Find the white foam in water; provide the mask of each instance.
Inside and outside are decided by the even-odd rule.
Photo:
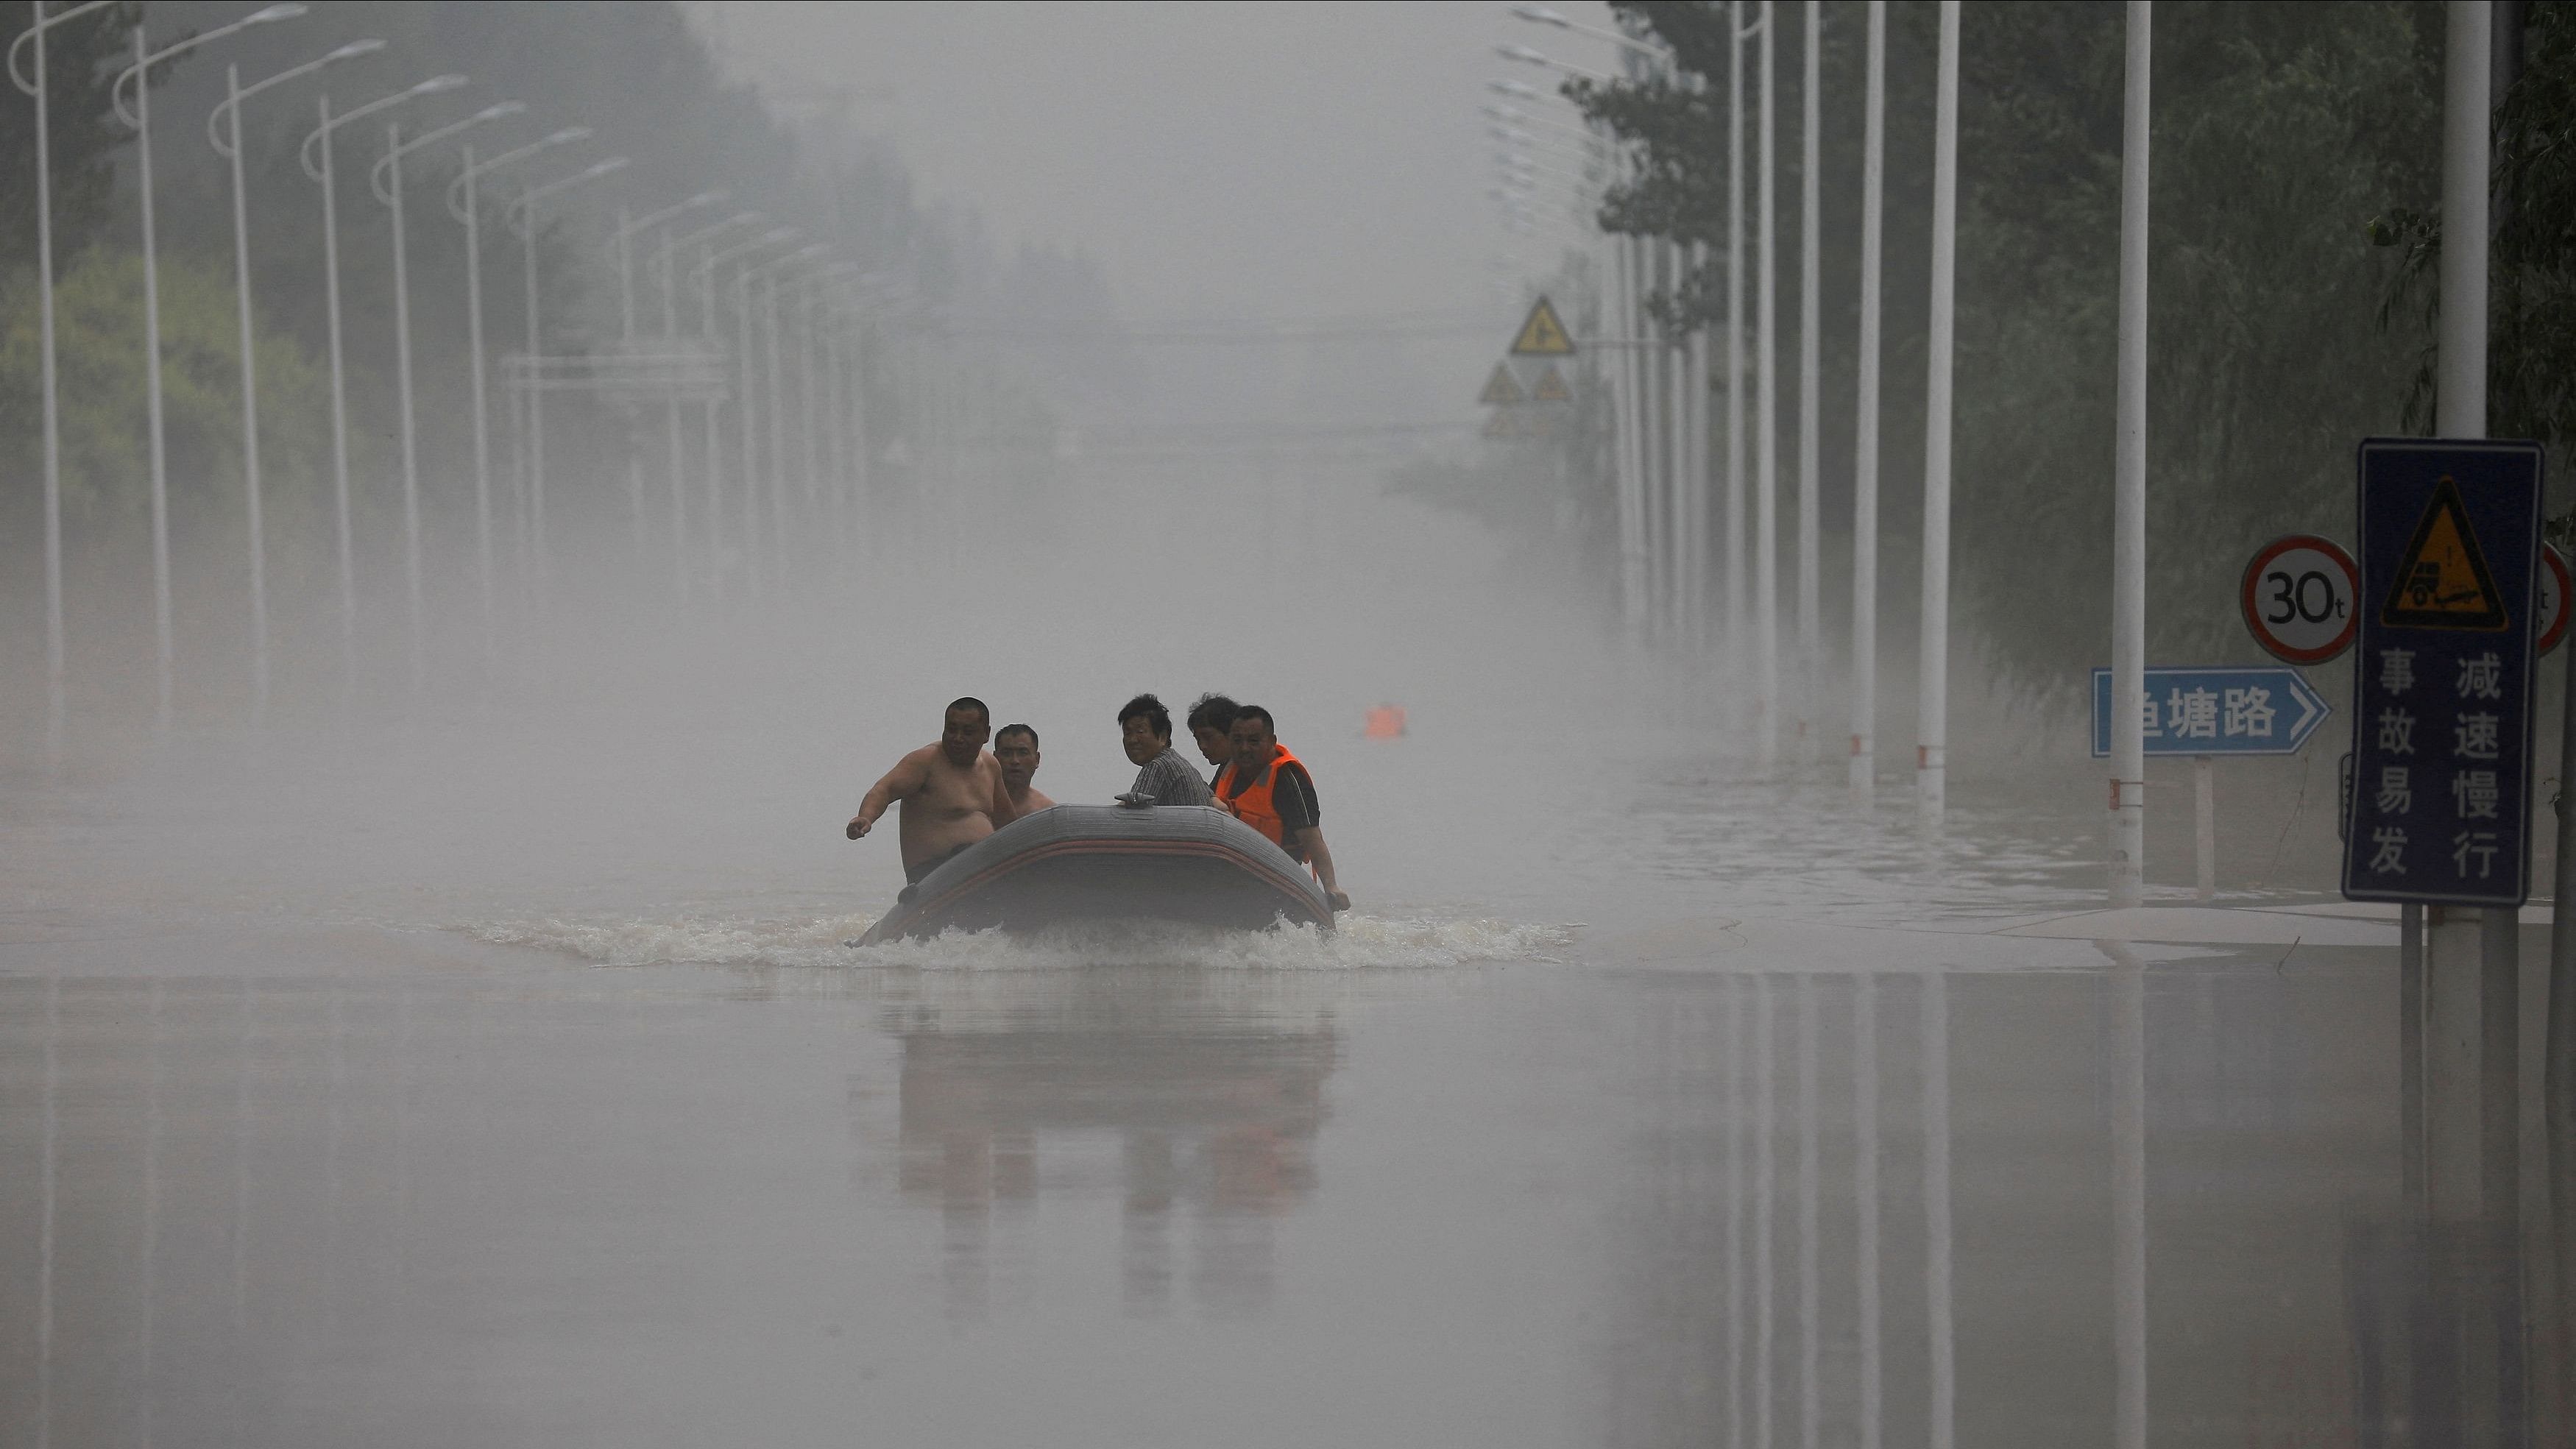
[[[470,933],[487,942],[556,951],[611,965],[698,964],[981,970],[1055,970],[1094,965],[1196,965],[1216,968],[1308,970],[1435,968],[1478,962],[1549,960],[1573,939],[1570,927],[1493,921],[1347,915],[1331,936],[1303,926],[1256,932],[1197,930],[1159,923],[1102,924],[1015,937],[994,930],[860,948],[850,946],[876,919],[859,913],[791,921],[692,916],[665,920],[622,918],[522,920],[470,927]]]

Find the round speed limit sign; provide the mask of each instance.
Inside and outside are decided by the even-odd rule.
[[[2357,629],[2358,572],[2352,558],[2340,545],[2320,536],[2296,534],[2275,539],[2257,552],[2244,570],[2240,602],[2246,625],[2258,644],[2277,658],[2296,664],[2316,664],[2334,658],[2351,645]]]
[[[2571,585],[2569,565],[2555,545],[2544,543],[2541,550],[2543,566],[2538,581],[2540,593],[2538,612],[2540,631],[2535,640],[2535,655],[2547,655],[2565,638],[2568,626],[2568,607]]]

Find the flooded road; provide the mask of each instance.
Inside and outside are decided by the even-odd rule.
[[[800,801],[812,840],[707,866],[625,818],[537,741],[547,785],[459,801],[425,740],[362,759],[285,750],[193,794],[181,770],[35,789],[11,847],[41,877],[0,948],[0,1425],[9,1444],[1317,1443],[2107,1443],[2130,1382],[2165,1443],[2357,1443],[2417,1274],[2387,1229],[2399,1216],[2394,962],[2383,923],[2343,914],[2295,882],[2169,939],[2066,918],[2095,904],[2089,818],[2042,795],[1964,801],[1946,838],[1927,843],[1896,800],[1857,814],[1838,789],[1750,782],[1725,762],[1642,736],[1501,805],[1453,787],[1508,748],[1311,747],[1360,909],[1337,939],[1125,935],[845,948],[889,893],[885,859],[830,840],[833,802]],[[1387,804],[1403,787],[1461,802],[1438,821]],[[567,792],[603,811],[578,832],[553,821]],[[1473,878],[1439,837],[1478,838]],[[701,788],[760,796],[720,770]]]

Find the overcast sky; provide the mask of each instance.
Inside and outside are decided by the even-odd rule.
[[[1496,147],[1477,112],[1486,80],[1505,75],[1547,85],[1545,73],[1495,57],[1496,41],[1524,41],[1588,67],[1607,64],[1607,45],[1513,20],[1503,3],[1295,4],[777,3],[694,4],[738,72],[776,90],[853,86],[853,123],[892,142],[929,200],[972,206],[1004,247],[1031,240],[1081,247],[1105,267],[1129,321],[1230,317],[1283,319],[1500,308],[1488,284],[1502,236],[1490,198]],[[1558,6],[1585,23],[1608,24],[1603,6]]]

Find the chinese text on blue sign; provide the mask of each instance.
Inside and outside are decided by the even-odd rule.
[[[2147,668],[2143,731],[2146,753],[2154,755],[2294,754],[2332,710],[2295,669],[2276,667]],[[2097,667],[2093,672],[2092,755],[2103,758],[2110,752],[2111,710],[2110,670]]]
[[[2531,708],[2542,467],[2536,444],[2371,439],[2360,453],[2360,628],[2354,678],[2355,730],[2351,817],[2343,864],[2343,894],[2352,899],[2496,906],[2518,906],[2528,895]]]

